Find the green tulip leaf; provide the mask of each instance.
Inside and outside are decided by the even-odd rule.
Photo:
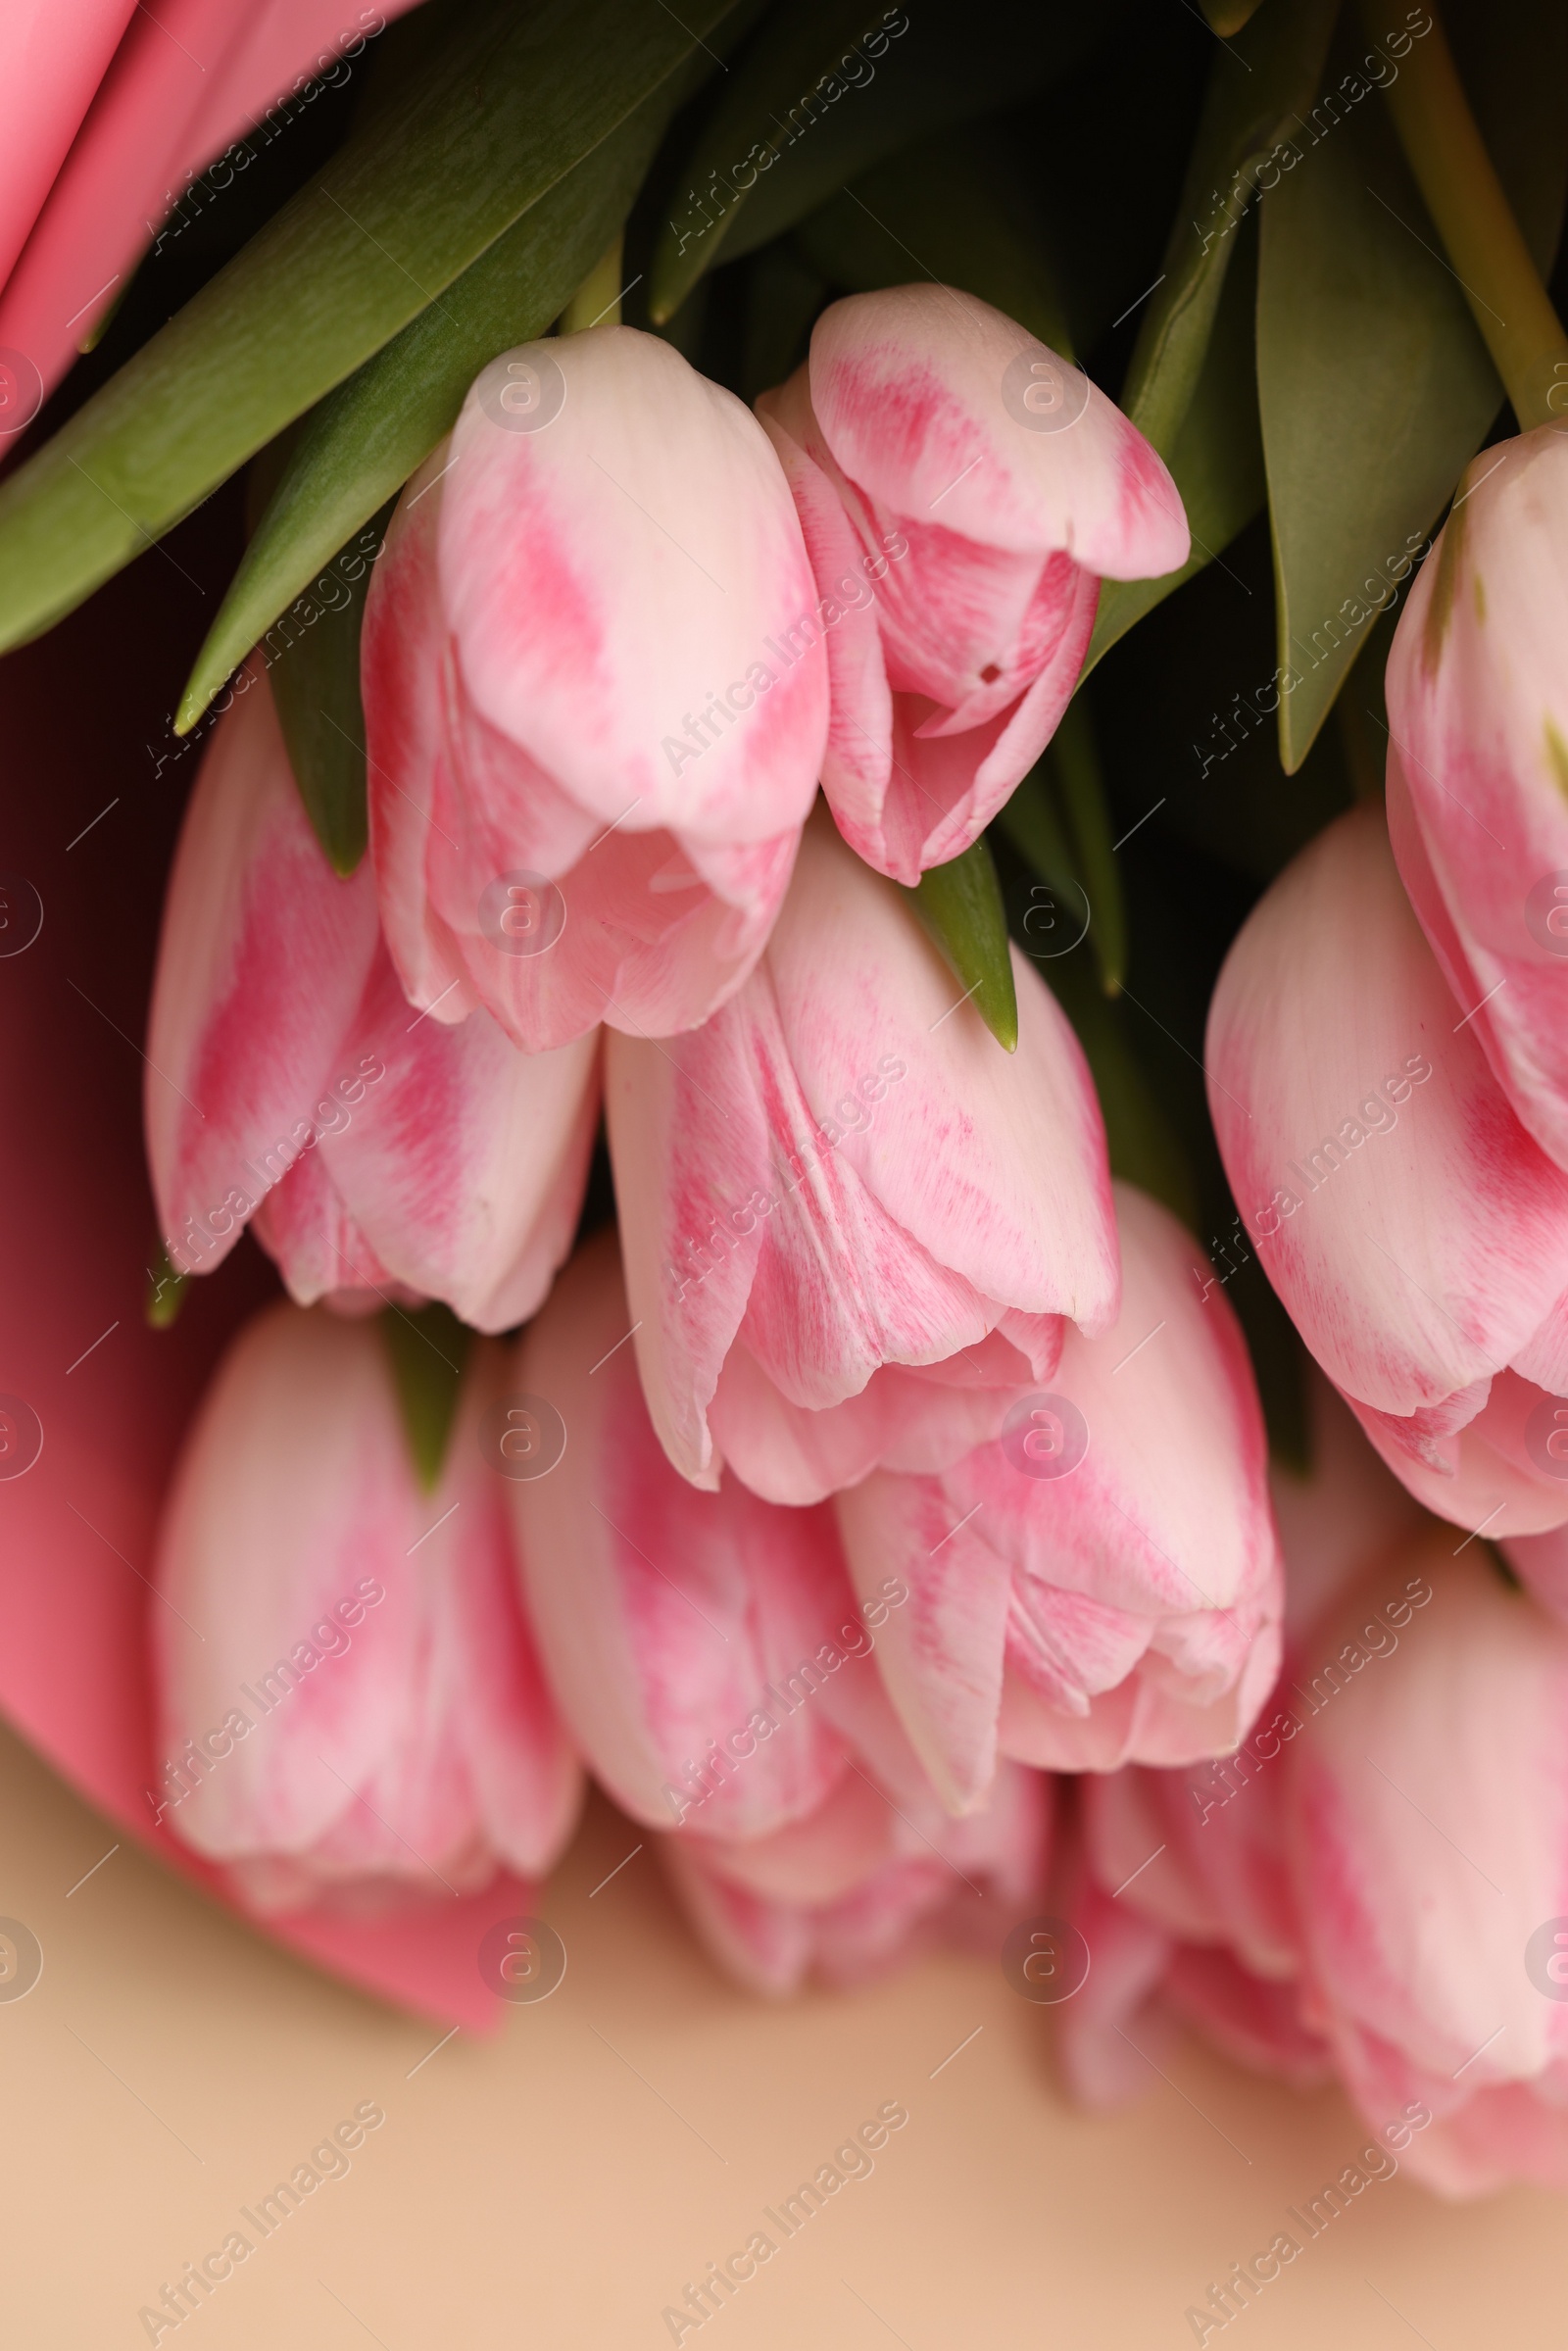
[[[310,616],[282,646],[287,658],[271,659],[270,643],[264,641],[274,702],[296,783],[316,833],[336,873],[346,877],[357,868],[368,841],[365,723],[360,682],[360,646],[368,583],[392,512],[389,504],[339,552],[316,585],[323,592],[318,608],[309,596],[298,601],[311,606]],[[269,640],[286,631],[292,615],[285,613],[269,633]]]
[[[474,0],[421,74],[378,112],[217,276],[0,488],[0,651],[40,633],[186,514],[252,455],[427,309],[523,215],[611,135],[684,61],[724,11],[725,0],[684,0],[682,18],[627,0],[544,0],[520,10],[510,0]]]
[[[1065,304],[1048,256],[1050,239],[1023,164],[995,125],[951,130],[902,151],[867,172],[802,222],[794,240],[807,259],[834,284],[852,293],[910,283],[911,276],[929,275],[989,302],[1064,358],[1075,357]]]
[[[1017,101],[1071,65],[1119,22],[1120,0],[1090,10],[1046,10],[1035,0],[994,0],[982,41],[974,37],[972,12],[957,0],[923,0],[919,9],[862,9],[835,0],[811,0],[809,5],[774,10],[732,76],[673,184],[671,207],[652,264],[650,302],[655,318],[671,316],[702,274],[783,234],[880,160],[938,128]],[[911,257],[906,278],[929,274],[922,257]]]
[[[1502,401],[1501,387],[1360,59],[1364,41],[1336,50],[1326,90],[1296,135],[1297,160],[1264,198],[1257,322],[1257,374],[1277,578],[1280,757],[1287,773],[1299,768],[1378,613],[1393,603]],[[1456,18],[1451,30],[1479,120],[1531,248],[1544,267],[1554,250],[1568,176],[1568,20],[1535,0],[1492,0]]]
[[[1121,395],[1120,405],[1162,456],[1169,458],[1200,381],[1240,224],[1260,179],[1317,86],[1338,0],[1270,0],[1247,24],[1241,39],[1216,53],[1205,103],[1164,266],[1143,323]]]
[[[450,1443],[465,1369],[475,1334],[439,1301],[413,1312],[389,1307],[379,1318],[412,1457],[420,1484],[428,1494],[437,1486]]]
[[[1115,997],[1124,982],[1127,953],[1127,923],[1119,871],[1116,866],[1104,783],[1087,702],[1079,695],[1070,705],[1047,750],[1010,798],[998,820],[1014,849],[1060,898],[1059,912],[1064,936],[1085,927],[1104,994]]]
[[[790,144],[816,129],[832,105],[876,78],[877,62],[909,27],[903,10],[872,0],[803,0],[803,4],[775,11],[727,81],[671,191],[672,214],[660,232],[650,270],[649,310],[655,324],[665,323],[709,266],[762,173],[773,169]]]
[[[1157,578],[1128,581],[1102,580],[1095,626],[1084,666],[1085,676],[1135,622],[1215,559],[1264,506],[1266,488],[1256,388],[1254,333],[1256,235],[1246,222],[1226,281],[1197,385],[1167,461],[1186,513],[1192,536],[1191,556],[1181,569]]]
[[[983,836],[955,860],[926,870],[913,890],[907,893],[919,917],[993,1034],[1008,1053],[1017,1050],[1017,1005],[1003,897],[990,848]]]

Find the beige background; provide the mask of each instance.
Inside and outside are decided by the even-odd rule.
[[[1054,2084],[1047,2022],[979,1960],[933,1961],[871,1991],[768,2008],[727,1986],[691,1944],[646,1850],[593,1894],[639,1835],[599,1806],[541,1905],[569,1948],[567,1979],[548,2002],[513,2009],[496,2040],[461,2033],[427,2060],[440,2029],[379,2009],[281,1954],[127,1845],[76,1886],[116,1838],[24,1745],[0,1732],[1,1910],[32,1927],[46,1959],[30,1995],[0,2008],[7,2341],[33,2351],[146,2342],[137,2313],[366,2098],[386,2110],[342,2179],[324,2183],[166,2343],[320,2351],[654,2346],[672,2339],[660,2313],[888,2098],[907,2106],[909,2125],[687,2344],[984,2351],[1010,2345],[1151,2351],[1194,2341],[1184,2308],[1283,2226],[1282,2211],[1348,2160],[1363,2134],[1336,2095],[1297,2099],[1184,2045],[1142,2107],[1109,2122],[1074,2114]],[[1399,2178],[1369,2191],[1224,2331],[1252,2351],[1562,2344],[1564,2213],[1558,2199],[1530,2190],[1470,2208],[1441,2206]]]

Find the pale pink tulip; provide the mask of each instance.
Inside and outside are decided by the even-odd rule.
[[[999,1776],[987,1807],[959,1822],[944,1814],[927,1790],[922,1800],[901,1788],[896,1803],[866,1778],[845,1783],[807,1819],[751,1843],[721,1843],[685,1834],[661,1837],[659,1853],[697,1932],[716,1960],[749,1988],[777,1996],[795,1992],[812,1978],[840,1986],[864,1983],[943,1942],[957,1941],[992,1958],[1003,1931],[1031,1906],[1046,1875],[1053,1783],[1045,1776],[1007,1765]]]
[[[1147,2023],[1177,2013],[1243,2061],[1306,2081],[1333,2065],[1374,2133],[1430,2184],[1448,2194],[1481,2193],[1518,2178],[1568,2184],[1568,1632],[1505,1583],[1483,1549],[1429,1525],[1365,1558],[1359,1573],[1294,1632],[1286,1667],[1251,1739],[1201,1773],[1125,1772],[1085,1788],[1085,1826],[1095,1884],[1081,1926],[1094,1914],[1111,1942],[1154,1933],[1133,1989]],[[1103,2051],[1091,2044],[1079,2071],[1091,2089],[1104,2079]],[[1353,1544],[1359,1495],[1343,1488],[1347,1551]],[[1119,2021],[1134,2032],[1131,1995]]]
[[[1105,1771],[1131,1760],[1175,1765],[1231,1747],[1250,1726],[1277,1673],[1283,1573],[1266,1486],[1264,1431],[1247,1349],[1224,1298],[1194,1279],[1194,1244],[1171,1216],[1143,1194],[1116,1186],[1124,1286],[1119,1320],[1096,1338],[1070,1332],[1048,1390],[1016,1394],[1000,1435],[936,1474],[877,1474],[839,1497],[836,1506],[857,1587],[893,1570],[912,1593],[883,1634],[879,1656],[892,1697],[929,1774],[955,1811],[968,1810],[990,1786],[998,1752],[1047,1768]]]
[[[1048,988],[1014,951],[1020,1037],[1015,1058],[1004,1055],[897,891],[855,858],[820,813],[807,829],[790,897],[760,965],[738,996],[697,1033],[662,1047],[616,1034],[608,1043],[607,1108],[635,1344],[654,1423],[674,1464],[698,1485],[716,1486],[722,1462],[770,1500],[811,1502],[886,1462],[908,1468],[952,1459],[997,1428],[1012,1390],[1051,1376],[1068,1321],[1100,1331],[1116,1312],[1116,1250],[1100,1109],[1077,1042]]]
[[[822,782],[845,837],[870,864],[906,883],[969,847],[1046,746],[1075,686],[1095,619],[1100,577],[1142,578],[1177,569],[1189,555],[1188,525],[1173,481],[1151,446],[1091,382],[989,305],[948,287],[920,284],[841,299],[816,321],[807,366],[758,404],[791,478],[822,603],[801,611],[827,640],[834,703]]]
[[[154,1794],[186,1843],[227,1868],[240,1894],[261,1909],[474,1890],[504,1864],[528,1879],[544,1875],[564,1845],[580,1803],[581,1774],[555,1713],[519,1603],[502,1479],[481,1448],[505,1358],[479,1342],[465,1377],[444,1466],[432,1491],[417,1480],[381,1328],[278,1304],[255,1319],[229,1349],[185,1445],[160,1534],[153,1617],[164,1768]]]
[[[145,1106],[149,1157],[169,1253],[178,1271],[212,1271],[252,1217],[298,1301],[441,1298],[479,1329],[503,1330],[533,1312],[571,1244],[599,1109],[597,1044],[592,1036],[551,1054],[523,1055],[481,1009],[454,1029],[416,1013],[403,997],[379,935],[369,867],[343,881],[333,874],[301,806],[267,683],[257,678],[220,725],[191,800],[170,887],[149,1031]]]
[[[234,146],[206,202],[222,202],[223,191],[320,93],[350,79],[368,40],[414,2],[393,0],[371,9],[321,0],[162,0],[156,14],[127,0],[8,0],[0,25],[0,347],[24,357],[34,389],[50,390],[71,364],[80,341],[119,298],[149,238],[182,199],[194,215],[203,199],[187,196],[190,179]],[[11,426],[0,398],[0,435]]]
[[[1531,1533],[1568,1520],[1568,1483],[1550,1452],[1555,1396],[1568,1389],[1568,1181],[1518,1122],[1427,946],[1401,888],[1381,815],[1365,808],[1342,818],[1299,855],[1253,910],[1223,966],[1210,1012],[1207,1051],[1210,1109],[1233,1192],[1269,1277],[1313,1354],[1349,1400],[1386,1458],[1429,1505],[1473,1526],[1503,1505],[1492,1534]]]
[[[827,722],[827,660],[818,641],[788,641],[792,623],[815,603],[810,571],[786,481],[761,427],[730,394],[699,376],[665,341],[616,325],[504,354],[475,382],[456,426],[405,492],[368,597],[362,665],[369,744],[371,844],[388,942],[410,997],[447,1022],[481,1003],[526,1051],[562,1046],[599,1024],[661,1035],[696,1025],[740,985],[760,952],[789,879],[798,833],[814,797]]]
[[[920,1772],[885,1698],[870,1654],[905,1590],[893,1574],[859,1604],[849,1584],[830,1509],[778,1509],[730,1479],[715,1495],[684,1482],[664,1457],[642,1400],[613,1235],[603,1233],[574,1259],[520,1345],[514,1375],[520,1449],[513,1488],[518,1549],[540,1646],[565,1718],[596,1774],[620,1805],[645,1825],[727,1840],[763,1837],[861,1787],[866,1762],[910,1799],[920,1795]]]
[[[1568,443],[1561,424],[1549,424],[1482,453],[1467,473],[1457,502],[1405,605],[1388,661],[1390,828],[1400,873],[1438,959],[1519,1119],[1559,1166],[1568,1168]]]
[[[1371,2122],[1420,2102],[1435,2120],[1407,2153],[1411,2168],[1446,2193],[1481,2193],[1520,2177],[1568,2187],[1568,2011],[1560,1997],[1568,1925],[1554,1940],[1552,1924],[1568,1913],[1568,1632],[1504,1584],[1476,1544],[1456,1556],[1445,1532],[1403,1557],[1433,1587],[1434,1597],[1394,1655],[1365,1670],[1313,1721],[1290,1766],[1291,1841],[1307,1989],[1302,2012],[1326,2036],[1350,2094]],[[1342,1627],[1356,1639],[1354,1614]]]
[[[1075,2095],[1091,2106],[1114,2105],[1147,2091],[1175,2021],[1187,2022],[1240,2062],[1304,2084],[1332,2072],[1327,2043],[1302,2018],[1300,1935],[1285,1828],[1289,1760],[1299,1735],[1359,1672],[1375,1671],[1420,1624],[1433,1588],[1402,1557],[1430,1521],[1378,1460],[1330,1383],[1313,1374],[1308,1395],[1312,1467],[1304,1476],[1275,1463],[1269,1481],[1287,1562],[1286,1659],[1251,1730],[1234,1750],[1177,1770],[1129,1769],[1080,1783],[1081,1855],[1067,1909],[1094,1953],[1090,1981],[1063,2016],[1063,2066]],[[1353,1645],[1321,1629],[1360,1587],[1366,1589]]]

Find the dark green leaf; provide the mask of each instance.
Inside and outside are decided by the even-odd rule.
[[[1357,72],[1361,40],[1336,50],[1326,92],[1295,137],[1299,159],[1264,198],[1258,315],[1258,381],[1278,585],[1281,759],[1288,773],[1299,767],[1378,612],[1392,603],[1503,399],[1500,385],[1377,98]],[[1568,19],[1534,0],[1490,0],[1486,9],[1459,16],[1451,28],[1481,123],[1538,262],[1553,252],[1568,174]]]
[[[674,72],[723,11],[723,0],[683,0],[684,26],[666,9],[647,10],[632,0],[545,0],[521,10],[510,0],[476,0],[428,73],[342,148],[297,197],[0,490],[0,648],[15,645],[50,625],[192,509],[257,449],[392,339]]]
[[[775,10],[728,78],[669,194],[672,214],[659,233],[650,269],[649,309],[655,324],[665,323],[709,266],[762,172],[770,171],[793,140],[809,135],[830,106],[845,95],[840,68],[855,56],[854,73],[874,77],[877,67],[862,43],[869,37],[871,50],[886,53],[901,12],[873,0],[798,0],[798,5]],[[817,92],[835,74],[840,85],[832,99]]]
[[[272,693],[294,776],[317,835],[337,874],[353,873],[367,847],[368,824],[365,722],[360,684],[360,645],[368,584],[392,511],[389,504],[341,550],[316,585],[320,600],[308,594],[277,621],[264,642]],[[271,639],[282,637],[297,617],[300,633],[289,634],[273,659]],[[309,616],[298,613],[301,603],[310,606]]]
[[[793,62],[800,12],[782,8],[768,21],[703,132],[676,184],[678,207],[741,167],[760,149],[773,158],[751,189],[726,189],[727,211],[703,234],[700,209],[668,221],[657,253],[652,300],[657,310],[673,310],[703,270],[745,254],[789,229],[873,164],[937,127],[1015,102],[1069,66],[1118,23],[1119,0],[1093,9],[1047,10],[1035,0],[995,0],[977,40],[972,10],[957,0],[923,0],[917,11],[892,7],[861,18],[889,27],[888,45],[873,59],[863,43],[852,76],[828,72],[845,54],[836,34],[821,45],[822,63],[806,85]],[[856,15],[821,2],[808,22],[824,29]]]
[[[433,1491],[439,1480],[451,1437],[463,1373],[474,1335],[444,1304],[434,1303],[412,1313],[391,1307],[379,1317],[391,1363],[396,1391],[416,1474],[426,1492]]]
[[[1235,44],[1217,51],[1204,108],[1163,270],[1145,318],[1121,397],[1121,405],[1162,456],[1170,456],[1199,382],[1240,222],[1263,170],[1316,88],[1338,0],[1267,0]]]
[[[1014,792],[999,820],[1017,853],[1061,896],[1060,926],[1062,937],[1087,934],[1104,992],[1114,997],[1122,985],[1126,961],[1126,919],[1102,775],[1087,702],[1081,695],[1072,702],[1047,751]]]
[[[1197,386],[1167,462],[1183,501],[1192,534],[1192,554],[1182,569],[1155,579],[1102,582],[1094,632],[1084,665],[1085,676],[1128,628],[1221,553],[1263,506],[1266,490],[1256,390],[1254,333],[1256,234],[1250,220],[1242,228]]]
[[[994,1035],[1008,1053],[1017,1050],[1017,1007],[1004,905],[991,851],[983,836],[957,858],[924,872],[916,889],[906,893],[924,924]]]
[[[974,294],[1016,320],[1048,347],[1070,359],[1074,356],[1063,299],[1048,255],[1048,232],[1019,156],[1001,126],[975,125],[912,146],[876,167],[802,222],[795,239],[809,261],[839,287],[858,293],[906,283],[924,275]]]
[[[305,421],[287,465],[197,661],[178,712],[179,730],[188,730],[239,661],[330,557],[407,480],[454,422],[471,379],[496,353],[540,335],[565,305],[623,219],[662,133],[667,107],[656,96],[516,222],[454,285],[317,407]]]

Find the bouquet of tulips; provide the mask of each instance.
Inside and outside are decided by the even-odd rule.
[[[1292,0],[1000,8],[981,46],[961,11],[771,0],[430,0],[339,23],[345,0],[186,0],[175,25],[97,0],[62,0],[59,26],[10,81],[0,201],[0,647],[12,776],[51,773],[40,728],[117,617],[149,679],[185,678],[142,768],[62,853],[14,779],[1,935],[12,1094],[30,1141],[4,1180],[19,1252],[0,1385],[8,1711],[104,1806],[274,1934],[388,1994],[454,2016],[552,1988],[535,1914],[593,1777],[636,1826],[710,1953],[760,1993],[860,1980],[956,1936],[1059,2014],[1063,2073],[1090,2102],[1130,2094],[1173,2019],[1292,2082],[1338,2074],[1372,2130],[1444,2192],[1568,2178],[1568,347],[1547,291],[1568,185],[1568,27],[1541,6]],[[81,1107],[46,1113],[68,980],[123,1085],[138,1053],[147,1187]],[[67,1374],[54,1217],[75,1214],[71,1326],[139,1291]]]

